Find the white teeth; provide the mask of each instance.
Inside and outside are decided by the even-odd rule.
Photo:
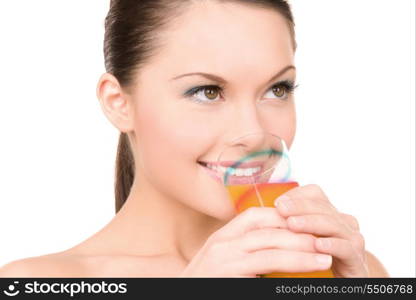
[[[251,169],[247,169],[244,171],[244,175],[246,176],[250,176],[254,173],[258,171],[253,171],[253,169],[249,170]]]
[[[207,164],[207,167],[211,169],[217,171],[221,171],[219,172],[224,173],[229,169],[229,174],[233,176],[252,176],[253,174],[258,172],[261,168],[262,167],[250,168],[236,168],[238,169],[233,168],[229,168],[225,167],[221,166],[218,166]]]
[[[235,175],[238,176],[244,176],[245,174],[245,170],[241,169],[235,169]]]

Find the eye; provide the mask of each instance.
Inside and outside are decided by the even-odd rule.
[[[289,96],[294,90],[297,86],[294,86],[294,82],[290,81],[285,80],[285,81],[278,82],[277,84],[273,85],[271,89],[272,97],[270,97],[271,98],[274,96],[281,99],[282,100],[286,100]],[[269,98],[267,95],[266,98]]]
[[[213,102],[217,102],[216,98],[220,95],[221,87],[214,85],[208,85],[206,86],[202,86],[196,87],[190,90],[185,93],[185,96],[190,97],[192,97],[192,100],[197,102],[204,103]]]
[[[219,101],[217,96],[221,96],[221,92],[223,91],[223,87],[215,85],[208,85],[202,86],[195,87],[186,92],[183,96],[189,97],[193,101],[204,104],[210,104],[210,101],[214,103]],[[269,90],[271,91],[272,95],[268,97],[266,93],[266,98],[276,98],[280,100],[286,100],[289,96],[294,90],[298,86],[294,86],[294,82],[289,80],[285,80],[277,83],[272,86]]]

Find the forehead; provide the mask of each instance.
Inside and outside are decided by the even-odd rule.
[[[293,58],[293,51],[289,28],[284,17],[274,9],[262,8],[247,4],[230,2],[222,3],[215,1],[197,1],[186,9],[185,13],[175,20],[163,35],[163,50],[157,60],[161,64],[173,74],[177,71],[201,71],[208,70],[224,74],[224,66],[233,73],[245,70],[263,68],[268,65],[275,71],[277,67],[291,63]]]

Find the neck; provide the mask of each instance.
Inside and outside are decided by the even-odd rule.
[[[185,262],[189,261],[203,245],[208,237],[216,230],[223,226],[224,222],[194,210],[175,199],[170,199],[155,188],[142,177],[134,180],[129,196],[123,206],[117,214],[114,220],[124,240],[128,242],[128,251],[136,255],[173,255],[179,258]]]

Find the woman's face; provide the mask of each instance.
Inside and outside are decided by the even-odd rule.
[[[215,162],[223,147],[232,146],[232,140],[248,133],[263,131],[280,136],[290,148],[294,138],[296,121],[293,97],[282,88],[272,88],[277,82],[284,80],[295,81],[295,69],[286,67],[295,65],[291,37],[285,20],[277,11],[232,3],[222,4],[211,1],[203,1],[192,6],[164,36],[165,47],[139,72],[132,96],[134,107],[134,148],[139,186],[144,179],[171,201],[177,201],[195,210],[222,220],[230,219],[235,215],[233,207],[226,197],[223,185],[211,177],[205,168],[198,161]],[[203,85],[219,86],[202,90],[191,95],[190,90]],[[213,76],[191,75],[183,74],[202,72]],[[244,147],[254,147],[254,140],[251,146],[249,141]],[[278,73],[282,74],[278,77],[272,78]],[[222,83],[215,78],[222,78]]]

